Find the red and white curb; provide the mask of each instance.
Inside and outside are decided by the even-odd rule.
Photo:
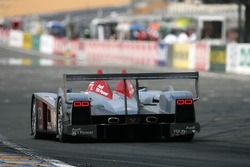
[[[0,144],[1,144],[16,151],[14,152],[0,152],[0,166],[10,166],[27,167],[25,166],[33,167],[37,166],[46,167],[74,167],[74,166],[67,164],[58,160],[46,158],[41,156],[36,155],[35,153],[28,149],[20,146],[7,140],[5,137],[0,134]]]

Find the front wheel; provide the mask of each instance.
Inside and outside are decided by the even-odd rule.
[[[31,135],[34,136],[32,137],[36,139],[41,138],[41,133],[38,132],[38,113],[37,111],[36,100],[34,96],[32,97],[31,112]]]
[[[57,111],[57,133],[58,137],[61,142],[68,142],[69,140],[69,136],[68,136],[65,134],[64,134],[63,130],[64,132],[63,128],[64,129],[63,119],[64,115],[63,117],[63,111],[62,100],[60,99],[58,100]]]

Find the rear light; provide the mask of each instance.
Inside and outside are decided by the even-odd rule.
[[[193,104],[193,100],[191,99],[186,99],[185,101],[185,105],[192,105]]]
[[[176,114],[175,116],[176,122],[181,123],[191,123],[195,122],[195,114],[194,110],[193,99],[189,99],[191,98],[187,99],[176,99]]]
[[[176,99],[176,104],[179,105],[192,105],[193,104],[193,100],[191,99],[178,99],[177,101]]]
[[[74,101],[72,105],[72,125],[81,125],[90,124],[91,120],[91,112],[90,101]]]
[[[89,107],[89,105],[90,105],[88,101],[76,101],[74,102],[73,103],[73,107]]]

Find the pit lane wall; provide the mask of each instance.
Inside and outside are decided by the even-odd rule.
[[[0,43],[9,45],[9,46],[38,51],[45,54],[63,56],[72,59],[79,64],[93,64],[98,65],[103,64],[128,65],[145,65],[145,69],[148,66],[166,66],[181,69],[187,69],[199,71],[226,72],[240,74],[246,74],[250,75],[250,44],[233,43],[231,44],[215,44],[205,41],[201,41],[194,43],[179,43],[171,45],[156,42],[140,41],[131,41],[107,40],[103,41],[93,40],[71,40],[64,38],[57,38],[47,34],[36,35],[32,35],[28,33],[17,30],[8,30],[0,29]]]

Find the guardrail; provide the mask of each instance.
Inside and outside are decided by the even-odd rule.
[[[16,30],[8,30],[0,29],[0,43],[7,44],[13,47],[23,48],[29,50],[35,50],[46,54],[63,56],[74,59],[83,64],[107,64],[138,65],[161,66],[166,66],[184,69],[192,69],[198,71],[202,71],[225,72],[241,74],[250,74],[250,44],[246,44],[236,43],[224,45],[223,44],[217,45],[209,43],[205,41],[201,41],[194,43],[179,43],[171,45],[168,45],[156,42],[142,41],[127,41],[111,40],[107,41],[89,40],[71,40],[64,38],[57,38],[47,34],[37,35],[32,35],[28,33]]]

